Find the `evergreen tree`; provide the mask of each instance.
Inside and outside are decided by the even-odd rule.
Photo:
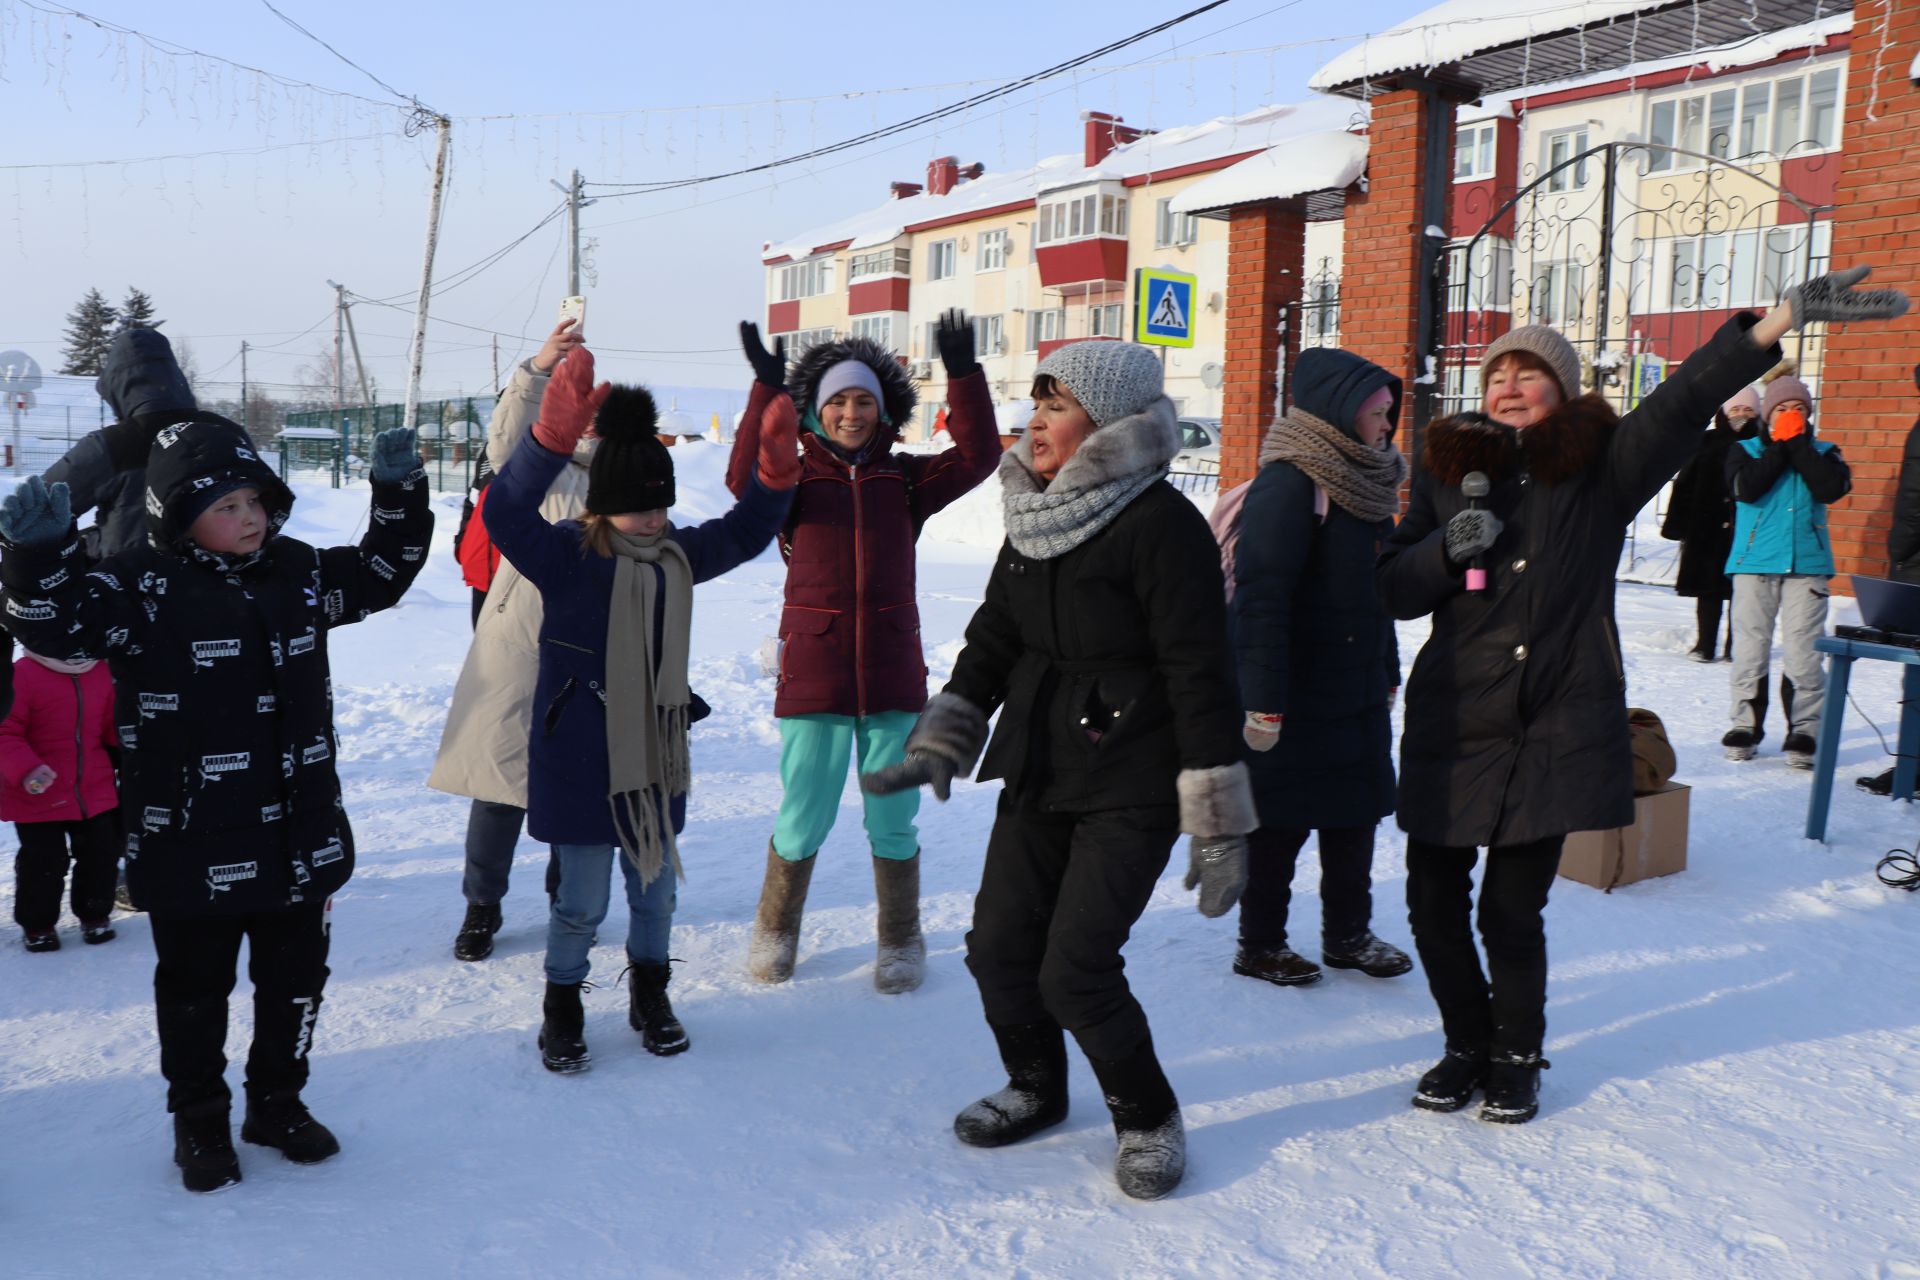
[[[119,315],[96,288],[91,288],[67,317],[67,334],[63,350],[64,359],[60,374],[87,376],[97,375],[119,320]]]
[[[130,287],[126,297],[119,310],[120,325],[124,328],[147,327],[158,327],[165,322],[154,319],[154,307],[151,297],[138,288]]]

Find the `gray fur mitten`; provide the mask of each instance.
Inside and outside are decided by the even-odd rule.
[[[922,785],[932,785],[937,799],[946,800],[952,777],[971,775],[986,742],[988,722],[986,713],[963,697],[942,692],[931,697],[906,741],[906,760],[860,777],[860,785],[865,792],[886,794]]]

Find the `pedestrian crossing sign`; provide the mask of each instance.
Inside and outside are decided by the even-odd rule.
[[[1197,277],[1191,274],[1161,269],[1139,269],[1135,288],[1136,341],[1149,345],[1190,348],[1194,346],[1193,310]]]

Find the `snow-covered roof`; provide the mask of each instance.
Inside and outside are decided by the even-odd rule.
[[[1384,32],[1369,37],[1324,65],[1308,82],[1317,91],[1365,96],[1372,85],[1404,73],[1459,68],[1471,90],[1499,91],[1606,70],[1614,71],[1645,59],[1670,57],[1706,47],[1728,45],[1820,19],[1838,6],[1835,0],[1748,0],[1715,4],[1669,0],[1516,0],[1444,0]]]
[[[921,195],[889,200],[881,205],[767,245],[762,259],[803,258],[834,244],[856,250],[888,244],[916,225],[1006,206],[1032,202],[1046,193],[1094,181],[1121,181],[1266,149],[1292,137],[1342,130],[1365,119],[1365,108],[1349,101],[1316,97],[1299,103],[1266,105],[1238,115],[1221,117],[1199,124],[1170,128],[1118,146],[1097,166],[1087,167],[1080,152],[1051,156],[1030,167],[963,182],[944,196]]]
[[[1201,180],[1174,197],[1169,208],[1176,214],[1196,213],[1264,200],[1289,198],[1317,190],[1345,188],[1365,171],[1369,144],[1364,136],[1342,131],[1316,133],[1290,139]]]

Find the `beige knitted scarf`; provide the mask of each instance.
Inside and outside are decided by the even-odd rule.
[[[1399,490],[1408,472],[1407,458],[1390,442],[1376,450],[1331,423],[1296,408],[1273,424],[1263,442],[1259,456],[1260,466],[1282,460],[1295,466],[1323,489],[1331,500],[1359,519],[1372,522],[1395,517],[1400,511]]]
[[[619,846],[638,871],[643,885],[650,885],[669,860],[677,879],[683,876],[669,811],[671,798],[685,794],[690,788],[688,667],[690,651],[692,573],[683,549],[664,532],[650,536],[628,535],[613,530],[610,537],[615,566],[606,648],[606,722],[611,804]],[[654,618],[664,608],[661,652],[654,653]]]

